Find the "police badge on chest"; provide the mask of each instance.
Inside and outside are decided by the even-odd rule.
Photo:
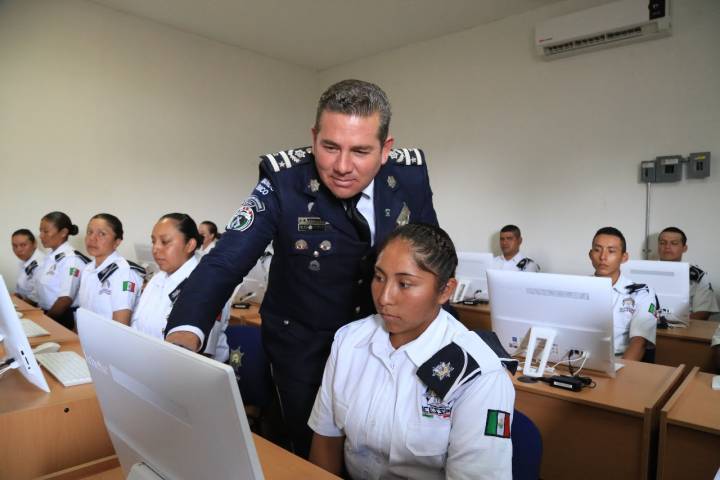
[[[420,402],[421,404],[421,409],[423,417],[431,418],[436,417],[436,418],[449,419],[451,415],[453,401],[443,402],[441,398],[431,389],[427,388],[421,396]]]

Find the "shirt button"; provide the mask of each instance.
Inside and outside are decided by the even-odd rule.
[[[356,306],[355,309],[355,313],[358,314],[360,313],[361,308],[360,306]]]
[[[283,325],[287,325],[285,326],[289,325],[290,321],[286,319],[287,320],[283,320]]]
[[[313,254],[313,255],[315,258],[319,257],[319,253],[318,251],[314,251]]]
[[[362,285],[364,283],[363,279],[359,279],[357,282],[358,285]]]

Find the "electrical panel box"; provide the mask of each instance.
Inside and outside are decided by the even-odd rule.
[[[710,160],[711,156],[710,152],[699,152],[697,153],[691,153],[688,158],[688,162],[686,176],[688,178],[705,178],[710,176]]]
[[[679,182],[682,178],[682,164],[683,158],[677,154],[672,156],[666,156],[656,157],[655,164],[656,162],[656,182],[660,183],[663,182]]]
[[[642,183],[656,183],[656,162],[653,160],[649,161],[645,161],[641,162],[640,171],[640,179]]]

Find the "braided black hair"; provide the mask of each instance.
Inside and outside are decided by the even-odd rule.
[[[442,291],[450,279],[454,277],[458,261],[454,245],[449,235],[439,227],[427,224],[408,224],[398,228],[390,234],[380,248],[379,253],[393,240],[400,239],[407,241],[412,247],[414,259],[419,268],[435,275],[437,279],[438,291]]]

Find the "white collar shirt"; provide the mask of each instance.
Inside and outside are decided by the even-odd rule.
[[[367,221],[371,237],[371,245],[375,245],[375,224],[374,201],[374,180],[372,180],[370,184],[363,190],[357,204],[357,209]]]
[[[111,320],[114,312],[124,310],[134,310],[140,295],[143,279],[136,270],[131,269],[129,264],[118,252],[113,252],[98,267],[94,261],[86,265],[81,277],[81,282],[78,295],[78,305]],[[112,269],[111,274],[107,269]],[[101,282],[100,276],[104,277]]]
[[[648,285],[629,294],[627,287],[633,283],[629,278],[621,274],[618,279],[612,287],[613,293],[613,308],[614,346],[616,355],[622,355],[629,345],[630,340],[634,337],[641,337],[654,345],[656,340],[656,330],[657,326],[655,293]]]
[[[702,272],[702,274],[698,281],[690,281],[689,294],[691,312],[707,312],[716,313],[720,311],[715,293],[709,280],[709,275],[697,266],[693,266]]]
[[[49,310],[58,298],[67,297],[75,300],[79,289],[81,273],[86,264],[82,258],[76,255],[74,249],[66,242],[47,254],[42,265],[42,269],[35,276],[39,306],[45,310]]]
[[[528,257],[519,251],[515,256],[508,260],[502,255],[494,257],[491,268],[499,270],[514,271],[520,271],[521,269],[516,265],[524,259]],[[523,271],[534,272],[540,271],[536,263],[529,259],[526,266]]]
[[[198,264],[198,259],[193,255],[177,270],[170,275],[162,271],[156,273],[145,287],[132,317],[131,326],[136,329],[157,338],[164,338],[167,319],[172,309],[174,303],[170,296],[184,280],[188,277]],[[204,340],[204,336],[199,338]]]
[[[37,247],[31,256],[27,261],[18,261],[18,272],[15,292],[20,295],[36,303],[38,302],[38,298],[37,289],[35,281],[35,277],[41,272],[44,261],[44,255]]]
[[[201,246],[196,250],[195,254],[197,259],[200,260],[203,256],[207,254],[216,246],[217,240],[213,240],[207,247],[208,248],[204,248]]]
[[[514,390],[510,379],[497,358],[484,344],[480,362],[482,374],[450,394],[447,399],[437,399],[416,374],[418,368],[443,347],[469,331],[443,309],[418,339],[394,350],[380,315],[375,315],[348,324],[337,332],[308,424],[318,434],[331,437],[345,436],[344,455],[346,468],[353,478],[376,479],[471,479],[511,479],[512,446],[509,438],[484,435],[485,422],[490,410],[506,412],[508,420],[513,411]],[[430,407],[442,409],[444,414],[428,413]]]

